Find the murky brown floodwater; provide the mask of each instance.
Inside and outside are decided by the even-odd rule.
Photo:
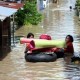
[[[12,52],[9,54],[8,55],[4,60],[0,62],[0,80],[80,80],[80,66],[79,64],[75,64],[71,63],[69,57],[64,59],[63,58],[59,59],[58,58],[55,62],[43,63],[30,63],[25,61],[24,56],[24,45],[16,44],[14,48],[12,48]],[[47,7],[47,8],[44,12],[43,10],[44,15],[44,19],[40,25],[36,26],[25,26],[19,29],[15,34],[15,35],[22,36],[27,36],[25,35],[29,32],[31,32],[35,34],[35,38],[38,38],[40,34],[45,33],[46,33],[52,36],[53,39],[64,38],[65,38],[66,35],[69,34],[73,35],[75,39],[74,44],[75,52],[78,52],[80,49],[80,23],[75,15],[75,14],[74,10],[70,11],[69,8],[69,0],[60,0],[60,2],[56,5],[57,4],[53,4]]]

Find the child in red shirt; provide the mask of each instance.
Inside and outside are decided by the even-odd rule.
[[[31,53],[31,51],[29,51],[29,48],[31,48],[29,43],[25,45],[27,46],[26,47],[24,53]],[[34,38],[34,34],[32,33],[28,33],[27,38],[31,39]]]
[[[73,55],[74,51],[73,42],[74,40],[72,36],[71,35],[67,35],[65,39],[66,44],[64,48],[63,49],[59,48],[54,48],[52,49],[57,55],[64,52],[65,53],[72,53]]]
[[[74,53],[73,41],[74,41],[73,37],[71,35],[67,35],[65,39],[66,43],[66,47],[64,49],[65,52]]]

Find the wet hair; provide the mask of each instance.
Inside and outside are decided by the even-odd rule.
[[[69,35],[67,35],[66,38],[69,37],[71,42],[73,42],[74,41],[73,36]]]
[[[30,38],[32,35],[34,38],[34,34],[32,33],[28,33],[27,38]]]

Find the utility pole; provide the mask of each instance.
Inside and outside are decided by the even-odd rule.
[[[39,0],[37,0],[37,9],[39,12]]]

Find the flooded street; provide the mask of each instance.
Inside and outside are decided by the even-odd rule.
[[[9,53],[6,58],[2,61],[0,61],[0,80],[80,80],[80,64],[75,64],[70,62],[70,58],[68,57],[64,59],[62,58],[58,59],[54,62],[50,62],[46,63],[45,62],[35,63],[26,62],[24,58],[24,53],[25,45],[22,45],[18,43],[14,45],[16,46],[12,48],[12,52]],[[53,39],[65,39],[65,36],[69,34],[71,34],[74,38],[74,46],[75,52],[79,52],[80,50],[80,21],[79,21],[77,16],[75,15],[75,11],[73,10],[70,11],[69,7],[70,5],[70,1],[74,1],[72,0],[58,0],[60,1],[56,4],[51,4],[43,11],[41,12],[44,14],[44,18],[42,22],[37,26],[26,26],[22,27],[17,31],[15,32],[15,36],[26,36],[28,32],[30,32],[34,33],[35,37],[35,38],[39,38],[40,35],[44,33],[49,34],[52,38]]]

